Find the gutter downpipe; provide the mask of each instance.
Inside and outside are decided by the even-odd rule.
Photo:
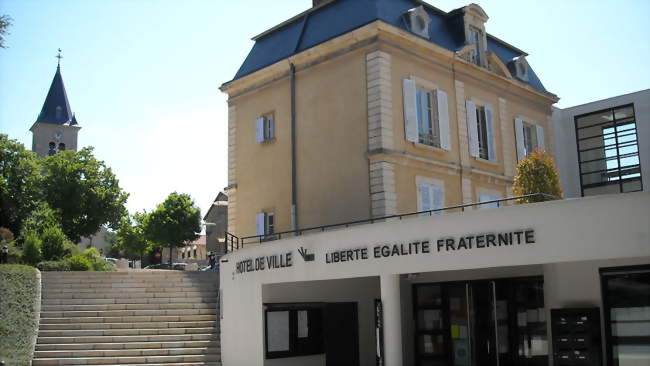
[[[459,133],[457,142],[459,147],[458,151],[459,157],[459,176],[460,182],[459,182],[461,197],[461,204],[465,203],[463,200],[464,195],[463,188],[463,182],[464,168],[462,159],[462,155],[461,148],[462,148],[461,141],[460,133]],[[454,100],[456,100],[456,106],[458,103],[457,99],[456,75],[455,67],[457,56],[455,52],[452,58],[452,72],[454,95]],[[458,122],[461,117],[458,116],[456,118]]]
[[[290,69],[291,77],[290,81],[291,87],[291,215],[291,230],[297,230],[298,226],[297,213],[297,194],[296,159],[296,115],[295,96],[296,84],[295,65],[290,62]]]

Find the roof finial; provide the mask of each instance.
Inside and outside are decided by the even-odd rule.
[[[58,52],[57,56],[55,56],[58,60],[57,68],[58,67],[60,67],[60,62],[61,58],[63,58],[63,56],[61,56],[62,49],[58,48]]]

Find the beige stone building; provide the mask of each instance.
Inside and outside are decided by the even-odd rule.
[[[552,105],[559,99],[545,89],[526,60],[526,53],[487,33],[487,13],[475,3],[447,13],[422,2],[399,1],[404,10],[390,16],[370,14],[368,19],[355,19],[355,12],[368,12],[353,2],[328,0],[254,38],[255,46],[233,80],[222,85],[221,90],[229,95],[228,232],[240,236],[264,234],[500,198],[508,196],[517,160],[534,148],[544,148],[553,154]],[[334,24],[333,29],[319,29],[337,11],[352,24]],[[274,47],[281,42],[291,42],[288,46]],[[389,5],[378,0],[378,8]]]
[[[228,94],[229,117],[228,232],[240,236],[265,234],[506,197],[510,194],[516,162],[534,148],[544,148],[552,154],[554,138],[551,121],[551,107],[559,98],[546,90],[526,60],[526,53],[487,33],[489,16],[476,3],[447,13],[419,1],[377,2],[377,14],[350,1],[324,1],[305,12],[255,37],[255,45],[234,79],[222,85],[221,90]],[[334,21],[335,13],[344,18]]]

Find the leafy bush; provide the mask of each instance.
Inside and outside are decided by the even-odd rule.
[[[32,265],[38,263],[42,258],[41,250],[42,244],[41,240],[38,236],[36,232],[32,231],[25,232],[22,254],[22,259],[25,263],[32,264]]]
[[[44,261],[39,263],[35,266],[41,271],[70,271],[71,269],[70,263],[66,261]]]
[[[53,226],[53,227],[44,228],[41,238],[42,243],[41,248],[42,255],[45,260],[57,260],[61,259],[65,256],[66,252],[66,242],[68,242],[67,238],[63,232],[59,227]]]
[[[23,265],[0,265],[0,360],[4,360],[7,365],[30,365],[38,328],[39,286],[36,269]]]
[[[530,194],[541,193],[561,198],[563,193],[560,187],[559,179],[559,175],[553,161],[552,157],[542,150],[535,150],[526,158],[519,162],[516,168],[516,174],[513,186],[513,193],[517,196],[521,196]],[[521,199],[519,203],[523,203],[540,202],[555,199],[550,197],[535,196]]]
[[[89,259],[82,255],[77,254],[67,258],[65,260],[69,265],[71,271],[93,271],[93,263]]]
[[[88,260],[92,267],[93,271],[114,271],[115,267],[112,263],[105,261],[100,255],[98,249],[91,247],[83,251],[82,255]]]

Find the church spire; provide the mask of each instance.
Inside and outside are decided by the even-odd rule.
[[[41,111],[36,122],[40,122],[60,125],[68,123],[72,120],[73,115],[71,111],[60,70],[60,61],[63,56],[61,56],[61,49],[58,49],[59,53],[55,56],[58,60],[56,72]]]

